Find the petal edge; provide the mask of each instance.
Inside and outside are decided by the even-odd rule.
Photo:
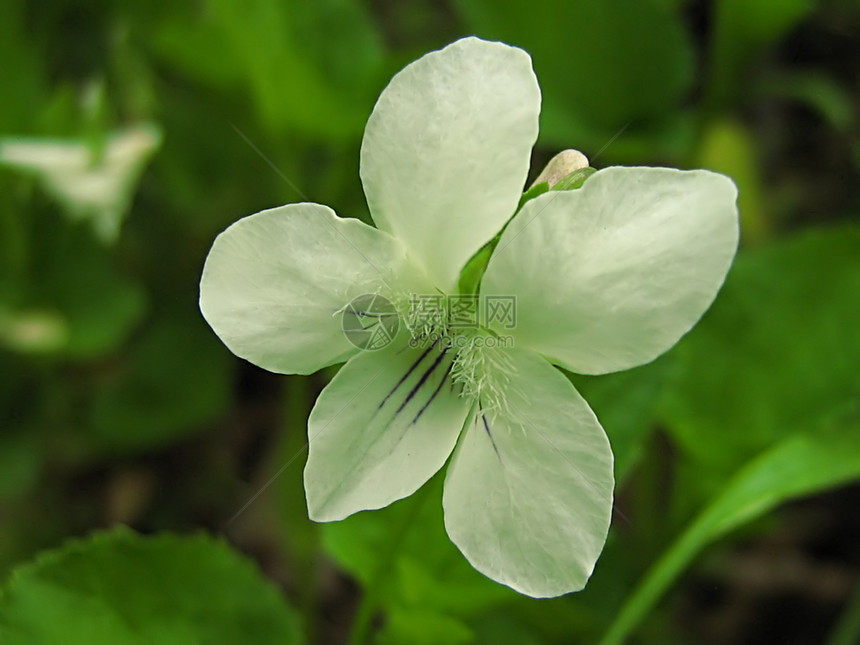
[[[737,191],[730,178],[705,170],[685,171],[663,168],[633,168],[611,167],[595,172],[579,190],[546,193],[528,202],[508,226],[490,260],[482,285],[482,294],[516,296],[517,320],[513,333],[520,347],[529,347],[575,373],[592,374],[614,372],[650,362],[673,346],[698,320],[712,303],[732,263],[738,243]]]
[[[469,37],[426,55],[399,72],[382,93],[368,122],[362,143],[360,174],[372,216],[378,227],[402,240],[441,290],[451,291],[464,264],[485,243],[497,233],[514,212],[524,186],[529,167],[531,149],[537,137],[540,106],[540,91],[527,52],[507,45]]]
[[[299,203],[266,210],[237,221],[217,237],[206,259],[200,285],[200,310],[210,326],[233,353],[272,372],[310,374],[328,365],[343,361],[358,351],[343,335],[339,313],[355,297],[365,293],[389,294],[421,282],[401,245],[390,236],[354,219],[339,218],[329,207],[311,203]]]
[[[510,381],[509,414],[479,410],[464,431],[447,472],[443,498],[447,534],[475,568],[491,578],[532,597],[552,597],[584,588],[603,547],[610,523],[613,493],[613,459],[608,439],[590,408],[569,382],[557,369],[529,350],[507,350],[517,376]]]

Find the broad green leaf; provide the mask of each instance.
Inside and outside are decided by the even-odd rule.
[[[607,645],[622,643],[677,577],[706,545],[738,527],[766,513],[787,500],[813,494],[860,478],[860,415],[857,409],[830,423],[821,431],[793,436],[782,441],[759,457],[753,460],[736,474],[725,489],[669,548],[648,573],[629,598],[601,643]]]
[[[761,91],[766,95],[779,97],[793,100],[817,112],[832,128],[845,133],[850,132],[858,117],[854,100],[849,87],[840,83],[835,79],[827,74],[817,70],[804,70],[802,71],[788,71],[770,78],[762,83]]]
[[[817,0],[722,0],[717,3],[718,18],[726,22],[726,27],[732,30],[731,35],[741,43],[757,44],[761,45],[773,42],[783,36],[803,18],[813,11],[818,3]]]
[[[143,537],[123,528],[84,540],[76,540],[17,569],[6,584],[0,602],[0,640],[6,645],[145,645],[156,643],[160,645],[234,645],[238,643],[289,645],[302,642],[296,616],[272,584],[248,561],[225,543],[206,536],[182,537],[167,535]]]
[[[828,639],[827,645],[855,645],[860,639],[860,581],[855,586],[854,590],[846,603],[836,624],[832,630]]]
[[[373,100],[372,81],[382,65],[381,46],[372,24],[361,5],[353,0],[328,0],[312,3],[295,0],[254,0],[240,4],[231,0],[207,0],[207,11],[172,19],[163,26],[157,35],[156,49],[182,69],[219,86],[249,85],[260,117],[269,129],[278,133],[298,128],[308,133],[339,139],[354,138],[360,133]]]
[[[0,59],[8,62],[0,67],[0,96],[4,97],[0,103],[0,132],[7,133],[11,131],[28,132],[33,125],[34,107],[41,104],[45,99],[47,92],[41,71],[42,63],[38,43],[30,37],[25,26],[28,7],[25,3],[11,2],[0,3]]]
[[[716,303],[689,336],[676,349],[676,368],[661,405],[661,417],[677,442],[702,465],[724,475],[785,436],[812,428],[860,397],[860,334],[860,252],[860,226],[844,226],[808,231],[758,250],[740,254]]]
[[[675,107],[692,80],[692,50],[677,13],[658,0],[555,0],[534,4],[492,2],[488,0],[460,0],[457,4],[469,27],[480,37],[497,39],[522,47],[532,55],[544,98],[541,126],[541,140],[587,149],[584,143],[573,137],[592,126],[612,131],[634,119],[637,123],[657,119]]]
[[[491,643],[495,645],[539,645],[552,641],[549,637],[539,638],[537,634],[527,628],[508,611],[504,610],[497,610],[486,615],[477,620],[473,627],[477,635],[475,643]],[[548,615],[559,616],[562,611],[550,612],[541,611],[538,615]],[[557,624],[562,621],[553,620],[553,624]],[[556,641],[561,643],[561,638],[557,637]],[[563,612],[569,615],[568,611]]]
[[[33,271],[31,287],[24,304],[25,310],[46,310],[54,312],[62,319],[65,326],[66,342],[59,350],[60,354],[79,359],[101,355],[113,349],[125,339],[145,310],[145,295],[138,286],[119,271],[110,253],[103,248],[80,226],[71,225],[53,218],[39,219],[35,228],[33,256],[38,259]]]
[[[225,47],[224,27],[220,24],[216,12],[210,10],[203,12],[191,4],[179,3],[172,6],[173,11],[162,20],[146,44],[153,50],[155,55],[165,61],[178,72],[219,89],[227,89],[241,85],[243,80],[244,62],[242,58],[236,55],[232,47]]]
[[[110,448],[129,449],[148,448],[170,442],[198,429],[224,412],[231,399],[231,373],[232,361],[193,309],[186,312],[172,311],[147,325],[144,334],[135,340],[120,360],[118,368],[105,374],[97,390],[93,414],[93,430],[96,436]]]
[[[816,4],[815,0],[721,0],[714,4],[714,34],[712,38],[708,94],[715,107],[723,107],[741,98],[744,89],[747,69],[762,50],[776,43],[812,11]]]
[[[457,617],[464,617],[500,602],[516,597],[513,591],[488,579],[473,569],[449,539],[444,529],[441,498],[443,477],[437,475],[415,494],[384,509],[359,513],[339,522],[322,525],[323,544],[326,551],[342,567],[378,596],[379,603],[385,608],[414,609]]]
[[[671,353],[654,362],[634,369],[600,376],[567,375],[595,413],[609,437],[615,460],[615,475],[617,486],[621,484],[638,461],[644,445],[653,427],[658,399],[672,364]]]
[[[740,123],[730,120],[720,120],[707,123],[703,130],[695,166],[726,174],[731,177],[738,187],[738,208],[740,217],[741,239],[747,247],[760,244],[769,236],[771,227],[763,190],[762,176],[758,148],[752,134]]]
[[[420,609],[397,609],[387,614],[385,625],[376,642],[380,645],[401,645],[406,642],[412,645],[463,645],[475,642],[473,632],[459,620],[437,613]]]

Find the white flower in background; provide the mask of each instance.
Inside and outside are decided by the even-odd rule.
[[[264,211],[236,222],[216,239],[202,274],[200,306],[208,322],[232,352],[272,372],[308,374],[333,363],[348,361],[319,396],[309,419],[310,448],[304,479],[310,517],[319,521],[339,520],[361,510],[381,508],[414,492],[448,461],[443,500],[447,533],[477,570],[523,593],[543,598],[583,588],[603,547],[610,522],[613,493],[613,458],[607,438],[591,409],[555,365],[584,374],[603,374],[647,363],[671,347],[701,317],[721,285],[735,253],[738,233],[735,186],[726,177],[705,171],[613,167],[596,172],[577,190],[548,192],[528,201],[516,214],[538,130],[540,92],[527,53],[507,45],[468,38],[420,58],[396,75],[382,94],[368,122],[361,150],[361,178],[376,228],[337,216],[325,206],[305,202]],[[408,303],[415,294],[455,294],[463,265],[504,228],[480,285],[481,298],[516,298],[516,325],[509,329],[499,321],[465,333],[443,326],[412,326]],[[406,325],[391,345],[376,351],[359,351],[342,334],[340,312],[360,294],[379,294],[396,304]],[[490,342],[509,334],[513,348]]]
[[[159,130],[151,125],[138,125],[115,133],[109,136],[99,156],[87,142],[78,139],[66,140],[43,138],[12,138],[0,139],[0,163],[35,174],[40,180],[43,188],[53,196],[74,219],[90,219],[95,232],[103,242],[112,242],[117,238],[121,222],[129,207],[139,178],[148,160],[158,147],[161,137]]]

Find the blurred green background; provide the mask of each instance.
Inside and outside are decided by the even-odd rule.
[[[5,643],[386,643],[390,644],[755,643],[851,645],[860,641],[860,100],[860,3],[855,0],[546,0],[533,2],[349,0],[3,1],[0,9],[0,577],[7,582],[0,604],[0,640]],[[328,526],[308,522],[301,481],[307,413],[332,370],[309,377],[275,377],[231,356],[197,311],[197,286],[204,258],[215,235],[241,216],[287,202],[309,200],[331,205],[340,215],[369,219],[358,176],[358,146],[373,103],[394,72],[421,55],[468,34],[505,41],[530,51],[544,95],[532,178],[558,149],[580,148],[598,168],[614,164],[710,168],[731,175],[739,186],[743,245],[723,291],[697,328],[657,363],[616,375],[573,379],[602,420],[617,456],[617,509],[608,543],[586,591],[546,602],[523,598],[475,573],[444,536],[438,477],[411,499]],[[277,472],[275,483],[232,519]]]

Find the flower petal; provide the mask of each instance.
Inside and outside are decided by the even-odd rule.
[[[439,470],[452,451],[467,415],[469,403],[455,392],[451,378],[452,353],[436,344],[414,349],[397,342],[382,350],[358,354],[344,366],[320,395],[308,419],[309,456],[304,475],[309,516],[316,521],[340,520],[360,510],[380,508],[411,494]]]
[[[382,93],[367,124],[361,150],[361,177],[371,212],[377,226],[404,241],[440,290],[451,291],[464,264],[482,245],[491,239],[514,213],[527,176],[531,149],[537,137],[540,93],[528,53],[500,43],[467,38],[424,56],[397,74]]]
[[[121,221],[130,205],[137,181],[150,157],[160,145],[161,134],[158,128],[150,124],[140,124],[106,136],[103,155],[96,157],[89,143],[83,140],[63,140],[32,138],[19,138],[0,139],[0,165],[8,165],[37,174],[46,190],[54,195],[73,218],[89,219],[97,235],[105,242],[113,242],[118,238]]]
[[[308,374],[330,364],[344,361],[357,351],[343,333],[340,313],[353,298],[366,293],[379,293],[388,297],[406,284],[421,285],[421,279],[406,258],[402,245],[389,236],[357,220],[338,218],[331,209],[318,204],[302,203],[266,210],[237,221],[217,237],[206,260],[200,287],[200,309],[212,328],[233,353],[272,372]]]
[[[659,168],[612,168],[597,171],[579,190],[547,193],[528,202],[506,229],[488,265],[482,284],[482,294],[516,296],[516,328],[511,331],[519,347],[530,347],[573,372],[592,374],[610,373],[648,362],[669,349],[695,324],[714,299],[732,262],[738,242],[738,218],[735,185],[725,176],[703,170],[687,171]]]
[[[443,500],[447,533],[474,567],[491,578],[533,597],[552,597],[583,588],[605,543],[610,521],[613,492],[613,457],[607,438],[596,417],[568,380],[541,357],[527,350],[504,350],[512,364],[511,379],[506,396],[508,409],[503,412],[479,408],[464,430],[446,477]]]

